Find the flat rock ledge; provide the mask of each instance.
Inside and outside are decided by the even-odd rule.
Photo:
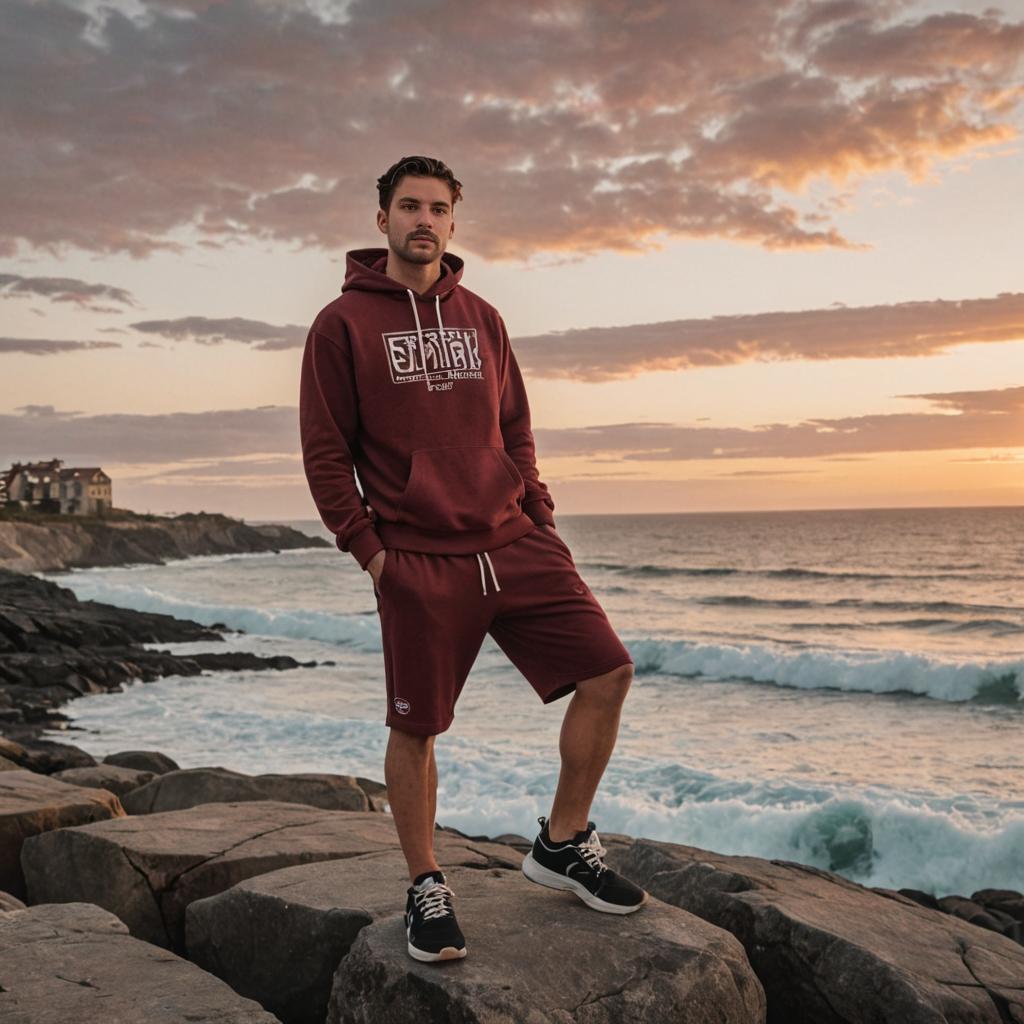
[[[605,915],[587,908],[574,895],[536,887],[518,871],[453,869],[452,880],[459,902],[459,919],[470,949],[466,958],[438,965],[413,962],[407,954],[403,918],[392,914],[363,928],[336,973],[327,1011],[327,1024],[398,1024],[410,1021],[459,1021],[492,1024],[640,1024],[672,1021],[690,1024],[762,1024],[766,1018],[765,995],[739,943],[728,933],[654,899],[634,915]]]
[[[645,887],[652,895],[728,930],[741,941],[767,995],[771,1024],[1024,1024],[1024,949],[1008,937],[923,906],[892,890],[867,889],[833,873],[793,862],[721,855],[682,845],[624,837],[609,844],[607,863]]]
[[[168,772],[153,779],[124,797],[123,804],[129,814],[145,814],[190,808],[201,804],[267,800],[302,804],[332,810],[365,811],[374,810],[369,796],[354,777],[324,773],[306,773],[247,775],[221,767],[198,767]]]
[[[130,937],[124,924],[105,910],[87,903],[45,904],[0,914],[0,1019],[6,1024],[129,1024],[276,1024],[276,1018],[256,1003],[235,993],[227,984],[168,951]]]
[[[342,859],[399,848],[392,818],[376,812],[335,811],[276,801],[201,804],[190,809],[135,816],[60,829],[31,837],[23,846],[21,860],[30,904],[57,902],[93,902],[117,915],[136,937],[183,954],[185,908],[196,899],[212,896],[247,878],[298,863]]]
[[[398,849],[348,859],[296,865],[250,878],[215,896],[194,901],[186,909],[186,943],[189,959],[225,980],[235,990],[261,1003],[287,1024],[320,1024],[324,1021],[334,973],[361,930],[378,919],[404,912],[408,878],[404,858]],[[463,880],[495,867],[518,872],[521,855],[505,847],[487,842],[468,842],[437,831],[435,849],[461,904]]]
[[[26,885],[20,858],[25,840],[51,830],[112,818],[125,818],[125,813],[117,796],[106,790],[80,787],[58,779],[23,769],[0,772],[0,889],[23,899],[26,894]]]

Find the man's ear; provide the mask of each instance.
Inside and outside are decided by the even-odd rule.
[[[376,219],[377,225],[380,231],[385,234],[387,233],[387,214],[382,210],[378,209]]]

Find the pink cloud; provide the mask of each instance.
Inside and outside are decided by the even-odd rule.
[[[457,221],[457,243],[488,258],[646,248],[672,236],[738,239],[773,248],[863,245],[843,235],[829,200],[804,213],[787,197],[818,178],[839,182],[897,168],[918,177],[937,160],[1010,138],[1019,101],[1023,25],[995,12],[916,15],[904,4],[843,2],[808,5],[801,0],[699,0],[684,4],[611,0],[515,4],[357,0],[328,22],[300,2],[147,2],[132,16],[109,4],[90,16],[72,0],[40,0],[10,6],[0,26],[0,51],[12,85],[0,93],[8,146],[0,176],[5,205],[0,253],[13,254],[21,243],[55,252],[66,246],[139,255],[182,246],[175,232],[191,225],[209,247],[253,239],[276,239],[334,250],[365,242],[372,228],[376,176],[404,152],[425,152],[446,158],[467,186]]]

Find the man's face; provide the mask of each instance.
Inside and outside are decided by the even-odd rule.
[[[439,261],[454,231],[452,200],[451,191],[445,182],[437,178],[405,175],[399,181],[393,191],[388,212],[379,209],[377,216],[378,228],[387,235],[389,247],[398,257],[411,263],[426,264]]]

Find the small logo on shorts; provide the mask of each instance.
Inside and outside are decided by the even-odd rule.
[[[397,697],[394,700],[394,706],[397,712],[401,714],[408,714],[411,709],[411,705],[406,699]]]

